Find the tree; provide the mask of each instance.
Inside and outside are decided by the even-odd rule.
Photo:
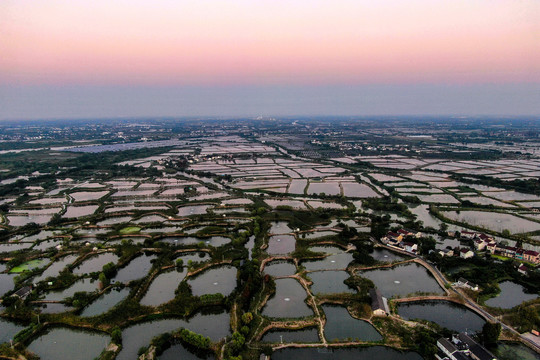
[[[486,322],[483,327],[482,332],[482,338],[485,346],[486,345],[494,345],[496,344],[499,337],[501,331],[501,327],[500,323],[496,323]]]
[[[112,331],[111,334],[111,338],[113,343],[117,344],[121,344],[122,338],[122,332],[120,328],[119,327],[115,327]]]

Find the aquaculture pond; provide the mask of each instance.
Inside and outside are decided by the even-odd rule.
[[[109,263],[115,263],[119,260],[118,256],[112,253],[108,252],[109,253],[103,253],[96,256],[93,256],[86,259],[83,262],[73,269],[73,274],[86,274],[94,272],[102,271],[103,266]]]
[[[97,205],[88,205],[86,206],[68,206],[67,210],[63,216],[65,218],[77,218],[91,215],[92,214],[97,210],[99,206]]]
[[[48,259],[35,259],[14,267],[10,270],[10,273],[21,273],[27,271],[31,271],[39,268],[44,266],[48,261]]]
[[[129,216],[119,216],[117,217],[111,217],[96,223],[96,225],[101,226],[112,225],[129,222],[132,218]]]
[[[37,308],[41,313],[46,314],[56,314],[74,310],[74,308],[65,305],[61,303],[42,303],[44,304],[40,304]]]
[[[287,254],[292,252],[295,250],[296,240],[294,236],[290,235],[274,235],[269,238],[268,242],[268,246],[266,250],[268,254],[274,255],[283,254]]]
[[[421,302],[415,302],[399,304],[398,310],[398,314],[405,319],[409,320],[420,319],[433,322],[441,326],[457,332],[462,332],[468,330],[480,332],[485,323],[484,319],[472,311],[461,305],[446,301],[423,301]]]
[[[312,280],[311,291],[313,295],[320,294],[345,293],[355,293],[356,291],[347,286],[344,281],[351,276],[345,271],[317,271],[308,273],[307,276]]]
[[[489,349],[499,360],[513,360],[517,359],[524,360],[540,360],[540,355],[528,347],[520,343],[504,342],[498,342],[497,346]]]
[[[113,289],[106,293],[102,295],[83,310],[80,316],[87,317],[100,315],[108,311],[123,300],[129,295],[130,290],[128,287],[123,289]]]
[[[516,283],[509,281],[505,281],[498,284],[501,291],[496,297],[486,300],[485,303],[488,306],[493,307],[497,307],[505,309],[509,309],[514,307],[526,301],[532,300],[538,298],[538,294],[526,293],[524,288],[520,285]]]
[[[273,261],[275,262],[270,262],[265,265],[264,269],[264,273],[276,277],[294,275],[296,272],[296,267],[293,263],[289,262],[277,261]]]
[[[415,263],[405,264],[389,268],[384,268],[359,272],[359,276],[372,280],[377,288],[381,291],[382,295],[388,298],[395,296],[399,296],[403,297],[415,293],[431,293],[440,294],[444,293],[443,289],[439,286],[437,282],[428,272],[424,267]]]
[[[205,315],[199,314],[188,320],[176,319],[168,319],[136,324],[122,330],[122,349],[116,359],[119,360],[128,360],[137,359],[137,353],[139,348],[143,346],[147,346],[154,337],[158,335],[182,328],[185,328],[208,337],[214,342],[218,341],[222,338],[230,334],[229,321],[229,317],[228,313],[215,314]]]
[[[310,251],[318,253],[322,253],[327,256],[324,259],[303,262],[302,264],[308,271],[317,270],[322,270],[345,269],[353,259],[352,253],[348,253],[343,250],[336,247],[316,246],[309,249]]]
[[[0,253],[7,253],[19,250],[21,250],[29,248],[34,244],[29,242],[25,242],[23,243],[4,243],[0,244]]]
[[[271,227],[269,231],[270,234],[286,234],[291,233],[294,231],[289,227],[287,222],[279,221],[277,222],[273,222],[271,223]]]
[[[324,329],[324,333],[327,340],[330,341],[340,340],[340,341],[349,339],[365,341],[377,341],[382,340],[382,337],[372,325],[366,321],[353,318],[345,307],[323,305],[322,308],[326,316],[326,323]]]
[[[188,265],[190,261],[194,263],[199,262],[204,262],[210,260],[211,258],[209,254],[205,252],[185,252],[187,253],[182,253],[177,256],[179,257],[174,260],[176,261],[182,258],[184,265]]]
[[[510,214],[494,212],[474,211],[461,211],[458,213],[455,211],[446,211],[441,213],[450,219],[476,226],[481,226],[500,232],[506,229],[508,230],[513,234],[540,230],[540,223],[535,222],[518,217]]]
[[[400,261],[405,259],[405,257],[392,251],[382,248],[374,248],[373,252],[370,254],[376,261],[385,262],[389,262]]]
[[[155,255],[143,255],[137,257],[133,259],[124,267],[118,270],[117,275],[112,279],[114,283],[115,282],[129,283],[131,281],[136,280],[142,278],[147,275],[152,266],[152,261],[158,257]]]
[[[97,357],[110,342],[110,338],[102,333],[92,332],[63,328],[51,328],[28,345],[28,350],[38,355],[41,359],[70,360],[74,359],[87,360],[91,360]]]
[[[164,273],[159,274],[152,282],[145,295],[140,302],[142,305],[153,306],[157,306],[172,300],[175,296],[175,292],[180,283],[184,279],[187,272],[186,268],[181,269],[177,268]]]
[[[85,279],[79,280],[72,285],[66,289],[55,291],[50,292],[46,295],[44,300],[51,301],[60,301],[66,298],[71,297],[77,292],[92,292],[98,289],[99,281],[87,278]]]
[[[53,239],[41,241],[37,244],[33,246],[32,250],[37,250],[44,251],[55,247],[59,245],[62,245],[64,240],[60,238],[61,239],[56,238],[58,239]]]
[[[400,352],[389,347],[377,346],[372,347],[350,348],[287,348],[276,351],[271,355],[271,360],[288,360],[292,359],[299,360],[337,359],[344,360],[371,360],[375,359],[394,360],[423,360],[419,354],[412,352]]]
[[[230,266],[222,266],[217,268],[212,268],[196,275],[188,280],[188,282],[191,287],[193,295],[198,296],[206,294],[211,294],[220,293],[227,297],[236,287],[236,280],[237,268]]]
[[[315,328],[305,329],[292,331],[280,330],[276,330],[265,333],[261,340],[262,342],[275,343],[281,343],[279,342],[288,343],[297,342],[301,343],[312,342],[318,342],[320,341],[317,329]]]
[[[274,296],[268,300],[262,311],[262,315],[277,318],[295,318],[314,315],[311,309],[305,302],[307,294],[301,284],[297,280],[290,278],[286,278],[275,280],[276,286],[276,292]]]
[[[248,256],[250,261],[252,258],[252,252],[255,245],[255,236],[253,235],[251,236],[250,236],[246,244],[245,245],[248,251]]]
[[[170,347],[163,352],[158,358],[160,360],[198,360],[202,359],[211,360],[215,358],[212,354],[208,354],[204,355],[200,354],[196,354],[190,351],[180,344],[175,344]]]
[[[180,217],[184,217],[186,216],[197,215],[206,214],[207,210],[212,206],[209,205],[197,205],[193,206],[189,206],[179,207],[178,210],[178,214],[176,214]]]
[[[44,280],[49,277],[54,277],[58,276],[61,271],[68,265],[74,262],[78,257],[78,255],[68,255],[54,261],[50,266],[45,269],[41,275],[37,276],[34,280],[34,282],[38,282]]]
[[[25,328],[26,327],[21,324],[20,324],[8,321],[1,318],[0,319],[0,343],[9,342],[11,338],[12,340],[14,336],[14,335]]]

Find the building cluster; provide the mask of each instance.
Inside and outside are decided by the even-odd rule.
[[[478,343],[465,333],[460,333],[452,337],[452,339],[440,338],[437,342],[438,352],[435,357],[439,360],[497,360],[497,358],[483,346]]]
[[[412,254],[418,254],[418,244],[407,241],[405,240],[412,237],[417,238],[423,237],[421,232],[412,232],[404,229],[400,229],[395,232],[389,231],[385,236],[381,238],[381,242],[387,245],[399,248],[408,252]]]
[[[479,251],[485,250],[493,254],[524,261],[534,264],[540,264],[540,253],[533,250],[526,250],[522,248],[504,245],[496,242],[494,238],[485,234],[463,231],[460,236],[473,240],[475,249]]]

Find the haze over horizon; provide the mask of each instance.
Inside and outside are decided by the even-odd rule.
[[[117,1],[113,3],[101,0],[91,2],[50,0],[45,2],[7,0],[0,3],[0,119],[26,119],[86,117],[316,115],[540,115],[540,3],[536,1],[501,1],[460,0],[449,2],[384,0],[380,1],[229,1]]]

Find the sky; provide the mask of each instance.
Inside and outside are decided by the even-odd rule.
[[[437,115],[540,115],[540,1],[536,0],[258,0],[196,0],[190,1],[82,0],[1,0],[0,5],[0,119],[16,119],[156,116],[400,115],[422,114]]]

